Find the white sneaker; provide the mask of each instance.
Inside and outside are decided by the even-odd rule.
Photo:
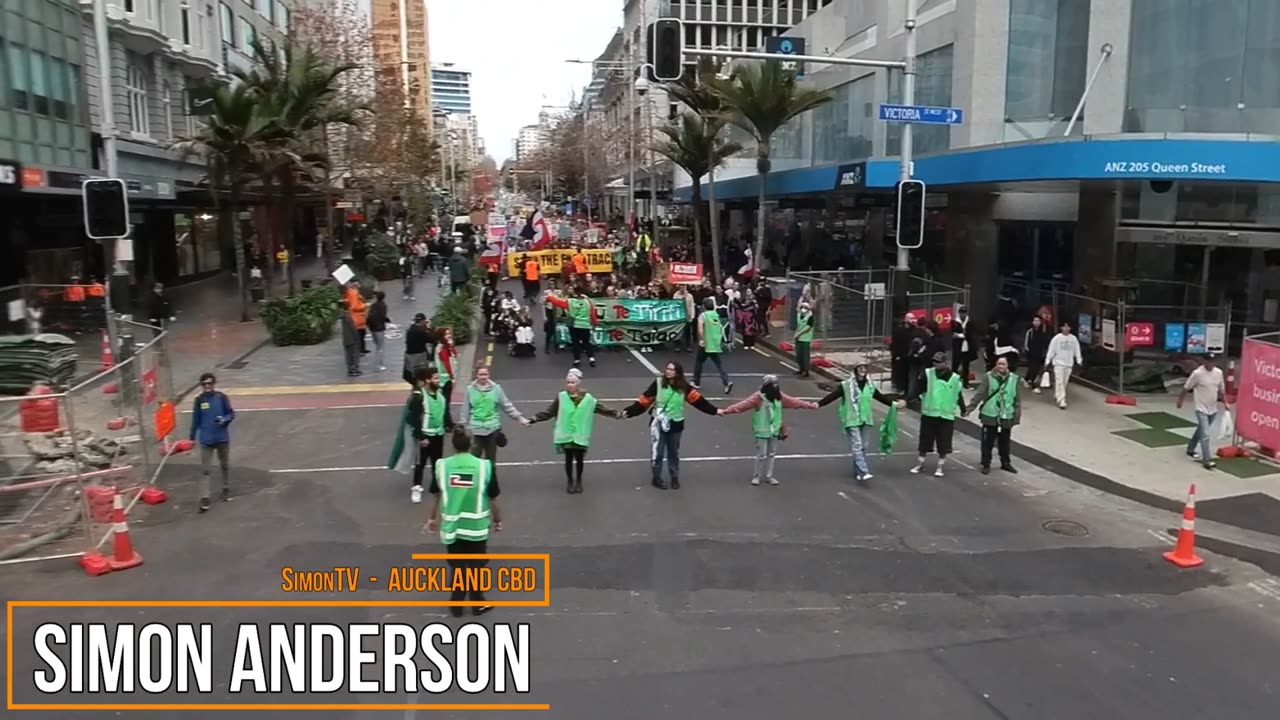
[[[1033,389],[1033,393],[1036,394],[1041,394],[1041,392],[1042,392],[1040,388],[1037,387]]]
[[[750,482],[751,486],[759,486],[760,484],[760,479],[758,478],[752,478]]]
[[[781,483],[775,478],[768,478],[768,483],[773,486],[777,486]]]
[[[873,478],[873,475],[870,473],[865,473],[858,477],[858,480],[865,482]]]
[[[411,490],[411,502],[416,504],[421,503],[423,494],[423,490],[421,486],[414,485]]]
[[[386,366],[379,366],[378,369],[379,372],[384,372],[387,370]]]
[[[937,468],[936,470],[935,468],[934,476],[940,478],[944,477],[944,472],[942,468]]]
[[[919,474],[923,468],[923,463],[917,465],[910,469],[911,474]]]

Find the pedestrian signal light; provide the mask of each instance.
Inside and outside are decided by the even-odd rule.
[[[662,18],[650,25],[649,40],[649,61],[651,65],[654,79],[660,82],[670,82],[679,80],[683,73],[684,58],[683,47],[683,25],[681,20],[673,18]]]
[[[82,188],[85,233],[91,239],[97,240],[121,238],[129,235],[129,215],[126,182],[119,179],[92,179],[83,181]]]
[[[897,218],[897,244],[899,248],[914,249],[922,246],[925,226],[925,209],[926,186],[924,182],[917,180],[906,180],[898,183]]]

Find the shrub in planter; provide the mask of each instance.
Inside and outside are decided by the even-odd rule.
[[[266,303],[261,315],[271,336],[272,342],[278,346],[318,344],[328,338],[339,315],[340,290],[336,284],[302,289],[292,298],[273,298]]]
[[[402,253],[400,247],[387,235],[379,233],[370,236],[367,240],[368,253],[360,263],[364,272],[379,281],[386,281],[396,279],[399,275],[399,259]]]
[[[440,300],[431,318],[431,325],[436,328],[452,328],[455,345],[463,345],[472,341],[474,334],[474,327],[478,311],[478,304],[476,295],[468,291],[462,293],[447,295]]]

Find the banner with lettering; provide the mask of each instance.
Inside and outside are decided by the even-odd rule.
[[[509,251],[507,255],[507,270],[510,278],[522,277],[524,263],[531,258],[537,261],[542,275],[556,275],[561,273],[564,265],[571,264],[575,253],[572,249],[522,252],[518,251]],[[613,271],[613,249],[582,249],[589,273],[609,273]]]
[[[1236,431],[1241,438],[1255,442],[1267,449],[1280,449],[1280,347],[1246,337],[1243,343],[1239,392],[1234,420]]]
[[[591,342],[600,346],[623,345],[649,345],[662,344],[679,340],[685,329],[688,318],[684,301],[671,299],[625,299],[599,298],[591,300],[597,312],[599,323],[593,330]],[[562,319],[557,326],[556,334],[558,343],[565,345],[570,342],[568,327]]]

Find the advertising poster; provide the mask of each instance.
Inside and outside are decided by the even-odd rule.
[[[1187,325],[1186,344],[1186,351],[1190,354],[1205,354],[1207,335],[1206,325],[1202,323],[1191,323]]]
[[[1111,350],[1116,350],[1116,321],[1113,319],[1103,319],[1101,322],[1101,343],[1104,349]]]
[[[1147,347],[1155,345],[1155,329],[1153,323],[1145,322],[1134,322],[1132,323],[1127,323],[1125,329],[1126,345],[1126,349],[1137,347]]]
[[[1186,341],[1186,325],[1182,323],[1168,323],[1165,325],[1164,344],[1164,350],[1168,352],[1181,353],[1185,347]]]
[[[1226,344],[1226,328],[1225,324],[1217,323],[1206,324],[1205,339],[1205,346],[1208,353],[1220,353],[1224,352]]]
[[[1280,448],[1280,347],[1247,338],[1243,343],[1240,382],[1241,392],[1238,396],[1235,418],[1235,430],[1243,439],[1256,442],[1264,448]]]
[[[1078,325],[1076,329],[1078,337],[1080,342],[1087,345],[1094,342],[1092,323],[1092,315],[1087,313],[1080,313],[1078,317]]]

